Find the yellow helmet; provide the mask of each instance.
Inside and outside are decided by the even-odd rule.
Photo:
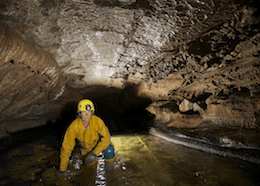
[[[91,111],[89,110],[94,111],[95,110],[93,102],[88,99],[85,99],[81,100],[78,104],[78,112],[85,111]]]

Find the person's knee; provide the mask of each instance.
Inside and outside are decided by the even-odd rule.
[[[109,145],[104,151],[104,155],[105,161],[114,161],[115,157],[114,147],[111,145]]]

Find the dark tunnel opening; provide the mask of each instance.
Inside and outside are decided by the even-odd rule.
[[[127,85],[124,90],[114,88],[110,88],[101,86],[92,86],[86,89],[90,91],[86,92],[82,98],[83,99],[89,99],[93,101],[95,108],[95,115],[99,116],[104,122],[108,128],[111,135],[123,134],[140,133],[148,133],[153,121],[154,116],[145,109],[151,103],[151,99],[139,97],[137,95],[136,87],[133,85]],[[62,109],[59,118],[54,118],[48,122],[46,126],[54,130],[58,134],[58,138],[61,140],[66,129],[74,119],[78,118],[77,108],[78,102],[68,102]],[[131,94],[131,98],[129,98],[124,94]]]
[[[154,116],[145,109],[152,101],[146,98],[141,98],[137,96],[136,87],[133,85],[127,85],[124,90],[114,88],[101,86],[91,86],[86,89],[88,91],[82,97],[82,99],[89,99],[93,101],[95,108],[95,114],[101,118],[110,131],[111,136],[125,134],[148,134],[150,128],[152,124]],[[64,134],[67,128],[76,117],[78,117],[77,110],[77,106],[78,102],[68,102],[62,108],[59,115],[55,117],[51,117],[45,125],[18,131],[13,133],[9,133],[9,136],[1,139],[2,147],[0,148],[0,152],[4,152],[12,150],[21,144],[25,144],[34,142],[41,140],[47,140],[57,149],[59,149],[63,139]],[[125,94],[131,94],[131,98],[124,98]]]

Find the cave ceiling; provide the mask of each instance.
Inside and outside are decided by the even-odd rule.
[[[172,101],[178,106],[182,106],[177,110],[199,112],[204,119],[215,117],[224,117],[225,109],[237,110],[229,114],[235,117],[242,114],[235,108],[241,107],[240,112],[246,112],[247,118],[238,124],[234,118],[231,123],[239,125],[254,127],[259,120],[259,88],[259,55],[260,45],[258,1],[217,0],[71,0],[0,0],[0,78],[0,118],[3,134],[17,130],[10,123],[21,120],[27,121],[20,124],[18,128],[31,128],[39,120],[43,123],[56,116],[68,102],[77,101],[83,97],[94,94],[105,97],[114,90],[120,91],[120,106],[131,107],[148,103],[141,98],[149,99],[153,103],[148,109],[151,113],[158,116],[162,114],[162,106]],[[248,105],[244,109],[233,101],[242,99],[242,105]],[[170,118],[181,117],[174,114],[170,113]],[[247,96],[246,100],[240,98],[242,94]],[[170,121],[166,121],[167,125],[174,126]],[[194,121],[193,126],[199,125]]]

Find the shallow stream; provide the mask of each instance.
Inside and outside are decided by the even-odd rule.
[[[12,135],[11,137],[1,140],[2,144],[0,151],[0,185],[5,186],[17,185],[22,186],[48,186],[52,185],[77,186],[97,185],[118,186],[124,185],[151,186],[163,186],[167,185],[182,186],[196,185],[201,186],[205,185],[222,186],[244,185],[251,186],[260,185],[260,165],[241,160],[236,158],[224,157],[215,154],[209,153],[168,142],[155,136],[147,134],[129,134],[113,135],[112,139],[115,146],[116,154],[116,159],[113,171],[106,172],[104,168],[104,161],[101,154],[98,158],[98,163],[94,166],[87,167],[82,163],[82,159],[77,147],[75,149],[70,161],[69,168],[69,172],[67,176],[60,178],[56,177],[56,172],[59,161],[59,145],[60,137],[51,129],[47,127],[41,127]]]

